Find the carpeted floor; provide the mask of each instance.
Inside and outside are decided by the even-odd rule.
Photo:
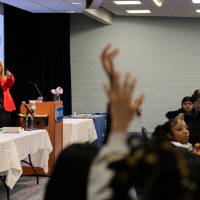
[[[10,200],[43,200],[45,189],[46,185],[48,181],[48,177],[40,177],[39,184],[40,185],[37,185],[35,177],[23,176],[18,180],[18,181],[10,193]],[[0,200],[7,200],[7,198],[5,190],[1,181],[0,182]]]

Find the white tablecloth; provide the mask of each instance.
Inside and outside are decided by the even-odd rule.
[[[89,142],[89,143],[93,142],[97,139],[97,135],[93,120],[94,119],[72,119],[68,118],[70,119],[63,119],[63,147],[65,147],[71,144],[76,143],[84,143]]]
[[[47,131],[42,129],[43,130],[25,131],[24,131],[20,133],[4,133],[0,132],[0,173],[6,171],[6,184],[12,189],[15,184],[21,175],[22,173],[22,168],[20,162],[20,161],[24,159],[29,155],[27,154],[31,154],[31,158],[35,167],[42,167],[47,174],[48,170],[48,163],[49,155],[53,148],[52,147],[49,136]]]

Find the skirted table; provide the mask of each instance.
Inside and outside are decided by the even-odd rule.
[[[89,119],[71,118],[64,118],[63,121],[63,147],[65,147],[71,144],[76,143],[91,143],[97,140],[97,134],[93,121],[93,119]]]
[[[25,131],[18,133],[6,133],[0,132],[0,164],[1,162],[0,169],[0,175],[4,174],[6,178],[5,182],[8,187],[12,189],[17,181],[20,177],[22,173],[22,167],[20,161],[25,160],[31,154],[31,159],[34,167],[39,167],[43,168],[46,173],[48,172],[48,163],[49,155],[52,150],[52,146],[49,137],[48,132],[43,129],[39,129],[41,130]]]

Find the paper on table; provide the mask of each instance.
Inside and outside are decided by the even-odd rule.
[[[48,117],[48,114],[42,114],[44,115],[40,114],[34,114],[34,117]],[[26,115],[24,114],[18,114],[18,116],[22,117],[26,117]]]
[[[2,132],[7,133],[19,133],[25,130],[21,127],[2,127]]]

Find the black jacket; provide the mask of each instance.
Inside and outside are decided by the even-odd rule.
[[[166,113],[166,117],[170,120],[175,118],[178,114],[186,112],[182,109],[182,108],[174,111],[170,111]]]
[[[190,114],[185,114],[184,117],[186,123],[187,123],[190,134],[190,141],[193,145],[194,144],[198,142],[200,142],[200,112],[196,112],[198,113]]]

